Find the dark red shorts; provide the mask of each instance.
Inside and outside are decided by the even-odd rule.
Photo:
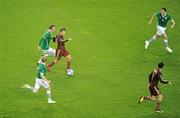
[[[149,86],[149,89],[151,96],[159,96],[157,95],[161,94],[160,89],[158,87],[154,86]]]
[[[60,49],[60,52],[58,58],[59,60],[62,56],[65,57],[69,55],[71,54],[64,48],[66,47],[59,47],[61,48],[56,49],[56,58],[58,54],[57,54],[59,49]]]

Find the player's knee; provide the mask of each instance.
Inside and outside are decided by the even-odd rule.
[[[51,89],[49,85],[46,89],[48,91],[52,90]]]
[[[163,98],[162,94],[161,94],[159,95],[158,96],[157,102],[158,100],[158,102],[162,102]]]
[[[167,39],[168,38],[166,33],[163,33],[164,38]]]
[[[151,96],[150,99],[150,100],[154,100],[152,101],[156,100],[156,97],[155,96]]]
[[[155,39],[157,39],[161,36],[157,34],[156,34],[155,37]]]
[[[72,59],[71,55],[69,55],[66,57],[67,61],[71,61]]]

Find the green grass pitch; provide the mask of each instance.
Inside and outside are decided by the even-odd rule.
[[[179,0],[0,0],[0,118],[176,118],[180,117],[180,74],[180,34],[180,13]],[[73,40],[67,43],[67,49],[71,52],[73,59],[73,67],[75,74],[72,78],[67,77],[65,72],[66,64],[65,59],[62,59],[60,63],[54,66],[52,72],[47,74],[47,78],[52,80],[52,97],[58,103],[51,105],[47,104],[47,99],[45,90],[41,89],[38,94],[34,94],[27,90],[19,88],[22,84],[27,83],[34,85],[36,73],[36,63],[41,53],[37,48],[38,43],[40,38],[47,29],[50,24],[55,24],[57,28],[56,34],[61,26],[67,27],[66,37],[71,37]],[[162,108],[165,112],[161,114],[154,113],[155,102],[144,102],[140,105],[136,103],[141,95],[150,95],[147,86],[147,81],[148,74],[160,60],[165,63],[164,74],[164,78],[172,81],[173,86],[159,84],[165,99],[162,104]],[[156,30],[156,20],[149,26],[148,21],[154,12],[156,12],[162,7],[167,7],[168,11],[174,18],[177,24],[175,28],[171,29],[169,24],[167,28],[169,39],[169,45],[173,50],[173,54],[168,54],[164,48],[162,38],[152,44],[146,52],[144,49],[144,41],[152,37]],[[51,47],[56,48],[56,44],[51,43]],[[48,63],[54,59],[49,57]]]

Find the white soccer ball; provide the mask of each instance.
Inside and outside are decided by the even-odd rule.
[[[73,76],[74,72],[72,69],[68,69],[67,72],[68,77],[69,76]]]

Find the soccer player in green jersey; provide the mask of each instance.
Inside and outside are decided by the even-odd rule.
[[[35,86],[33,87],[28,84],[24,84],[22,87],[22,88],[26,88],[30,90],[34,93],[37,93],[40,87],[42,87],[46,89],[47,90],[48,102],[48,103],[52,104],[50,103],[56,103],[56,101],[52,100],[51,97],[51,90],[50,85],[51,81],[49,79],[48,81],[46,77],[45,77],[47,69],[46,71],[46,65],[45,63],[48,57],[48,54],[44,54],[46,55],[42,56],[42,62],[38,64],[37,73],[35,84]]]
[[[150,40],[146,41],[145,42],[145,49],[147,49],[150,44],[157,39],[162,35],[163,35],[164,39],[164,44],[165,48],[168,52],[172,53],[172,49],[169,48],[168,43],[168,37],[166,32],[165,32],[168,21],[171,21],[172,22],[171,27],[172,28],[174,28],[175,24],[175,22],[173,18],[167,13],[167,9],[166,8],[162,8],[160,11],[160,12],[153,14],[153,15],[150,20],[148,24],[151,24],[152,20],[153,22],[154,17],[157,17],[158,22],[157,25],[157,32]]]
[[[51,48],[50,48],[49,44],[50,46],[50,41],[52,38],[51,34],[52,36],[52,32],[55,32],[55,28],[56,30],[55,25],[50,25],[48,31],[45,32],[43,36],[40,40],[39,42],[38,49],[41,50],[42,49],[43,50],[43,54],[48,54],[48,56],[55,56],[55,51],[56,53],[55,49]],[[38,65],[41,61],[41,58],[43,57],[41,57],[38,62]]]

